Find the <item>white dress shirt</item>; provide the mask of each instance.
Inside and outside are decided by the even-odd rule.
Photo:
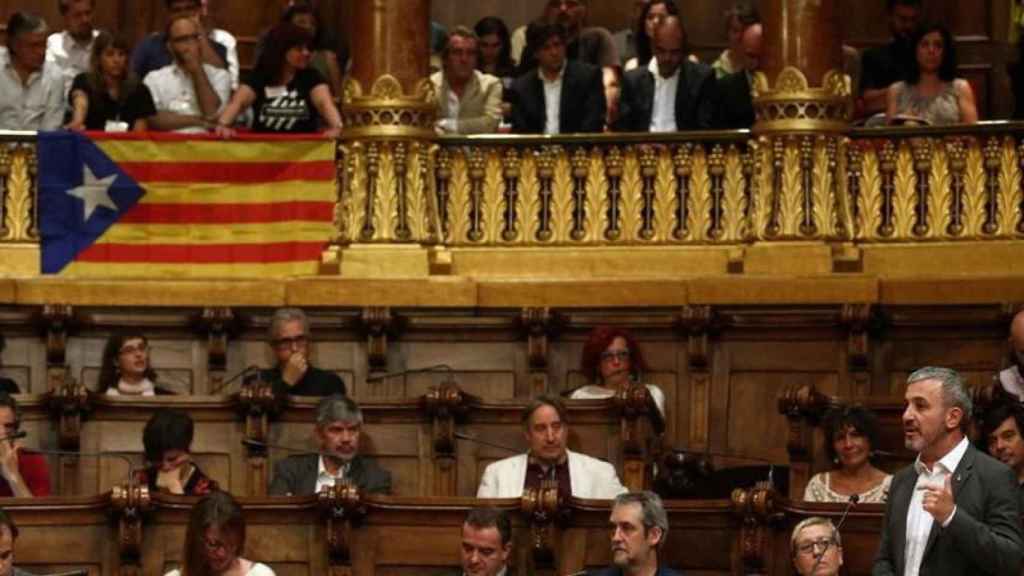
[[[346,463],[339,467],[337,474],[334,475],[330,474],[325,465],[323,455],[318,458],[318,468],[317,479],[314,493],[319,493],[324,486],[331,487],[335,486],[339,481],[343,481],[346,477],[350,463]]]
[[[88,43],[83,45],[77,41],[66,31],[51,34],[47,39],[46,60],[51,63],[59,69],[64,80],[64,94],[66,99],[76,75],[81,73],[88,72],[90,67],[91,53],[95,39],[100,32],[94,29],[91,37]]]
[[[63,80],[57,67],[44,63],[42,70],[30,74],[27,83],[22,83],[9,58],[2,58],[0,66],[0,130],[54,130],[60,127],[63,121],[65,105]]]
[[[924,510],[922,503],[925,492],[922,488],[928,486],[943,487],[945,481],[956,469],[969,446],[966,436],[959,444],[933,465],[930,471],[921,461],[919,456],[914,465],[918,475],[907,512],[905,560],[904,576],[918,576],[925,550],[934,521],[932,515]],[[953,511],[944,521],[942,527],[948,526],[957,512],[955,505]]]
[[[675,106],[681,67],[677,68],[673,75],[667,78],[660,75],[657,58],[651,58],[648,67],[654,78],[655,86],[650,129],[651,133],[664,132],[673,132],[677,131],[676,113]]]
[[[447,99],[447,115],[437,122],[443,133],[458,133],[458,120],[461,109],[461,101],[459,95],[449,87],[444,95]]]
[[[237,90],[239,83],[239,74],[240,68],[237,49],[237,39],[230,33],[225,30],[216,28],[211,30],[208,36],[210,39],[222,45],[226,48],[226,62],[231,79],[231,86],[232,90]]]
[[[546,116],[544,134],[560,134],[560,112],[561,96],[566,65],[564,62],[557,78],[553,81],[547,79],[539,67],[537,72],[542,82],[544,89]]]
[[[177,64],[172,64],[146,74],[144,82],[150,90],[157,111],[167,111],[190,116],[202,116],[194,84],[190,75]],[[214,91],[220,99],[219,113],[229,101],[231,92],[231,79],[228,71],[203,63],[203,68]],[[198,133],[206,132],[205,128],[191,127],[177,132]]]

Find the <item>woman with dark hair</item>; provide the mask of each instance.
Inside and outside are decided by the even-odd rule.
[[[98,380],[98,393],[114,396],[139,396],[172,395],[174,392],[161,388],[155,384],[157,376],[149,363],[148,341],[144,335],[139,332],[127,332],[111,335],[108,339],[104,348],[100,373]]]
[[[186,530],[181,568],[169,572],[164,576],[274,576],[274,572],[266,565],[240,557],[245,548],[246,524],[240,506],[229,493],[221,491],[214,491],[200,500],[192,509]]]
[[[624,67],[627,71],[635,68],[648,66],[653,56],[653,42],[654,32],[660,23],[669,16],[679,16],[679,10],[674,0],[653,0],[645,6],[637,23],[634,35],[637,56],[627,61]]]
[[[598,326],[591,331],[583,348],[581,359],[581,371],[591,384],[580,387],[571,393],[570,399],[605,399],[616,395],[619,391],[640,383],[643,374],[648,368],[640,348],[630,333],[622,329],[608,326]],[[657,385],[645,385],[663,418],[665,414],[665,395]]]
[[[848,502],[852,495],[858,495],[860,503],[884,503],[887,498],[892,477],[871,464],[872,452],[877,445],[879,437],[879,426],[875,414],[866,408],[855,406],[838,408],[828,411],[823,420],[826,452],[834,466],[833,470],[814,475],[805,489],[804,500],[811,502]]]
[[[127,65],[131,44],[124,38],[102,30],[94,39],[90,59],[90,70],[75,77],[68,97],[73,111],[67,128],[73,130],[90,130],[116,132],[133,131],[144,131],[148,129],[148,119],[157,113],[150,90]]]
[[[756,6],[748,0],[740,0],[727,10],[724,15],[728,42],[728,46],[712,65],[718,79],[745,70],[745,57],[742,39],[744,31],[752,25],[761,23],[761,16]]]
[[[289,23],[309,31],[313,38],[311,67],[319,72],[329,83],[332,93],[336,97],[340,97],[342,90],[343,71],[348,57],[342,50],[341,55],[321,26],[317,15],[312,6],[306,2],[293,2],[284,12],[281,19],[281,23]]]
[[[482,72],[504,79],[515,77],[515,65],[511,57],[510,37],[508,29],[504,21],[497,17],[489,16],[478,21],[474,27],[474,31],[478,38],[479,52],[478,69]]]
[[[190,449],[194,431],[193,420],[186,414],[176,410],[162,410],[156,412],[148,421],[143,432],[143,441],[147,467],[136,472],[136,480],[141,484],[148,486],[151,493],[161,491],[173,494],[192,496],[202,496],[218,489],[217,483],[204,474],[191,459]]]
[[[249,79],[243,82],[218,119],[217,134],[228,139],[236,134],[232,126],[240,114],[252,107],[254,112],[253,131],[260,133],[314,133],[322,126],[326,126],[324,135],[331,138],[337,137],[341,128],[341,118],[326,81],[315,69],[310,68],[313,38],[309,31],[290,23],[283,23],[276,26],[268,33],[265,47]]]
[[[923,123],[933,125],[968,124],[978,122],[978,115],[974,95],[970,85],[965,79],[955,77],[956,67],[955,47],[951,33],[943,25],[933,24],[919,28],[912,39],[915,50],[915,57],[905,81],[894,83],[888,90],[887,118],[890,124]]]

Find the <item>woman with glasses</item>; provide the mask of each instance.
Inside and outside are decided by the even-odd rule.
[[[139,396],[172,395],[175,393],[155,384],[157,377],[149,362],[148,342],[145,336],[139,332],[127,332],[110,335],[104,348],[98,383],[98,392],[110,396]]]
[[[640,385],[643,372],[648,368],[641,351],[631,334],[622,329],[608,326],[598,326],[591,331],[584,346],[581,359],[581,371],[591,384],[580,387],[571,393],[570,399],[604,399],[609,398],[630,387]],[[658,386],[651,384],[645,384],[663,419],[665,414],[665,395]]]
[[[181,568],[169,572],[164,576],[274,576],[273,570],[267,565],[241,557],[245,549],[246,525],[241,508],[229,493],[216,490],[199,501],[192,510],[186,531]]]
[[[823,419],[826,451],[834,467],[829,471],[813,475],[805,490],[804,501],[815,502],[847,503],[852,495],[857,495],[860,503],[884,503],[887,498],[892,477],[872,464],[873,451],[879,440],[879,425],[873,412],[863,407],[855,406],[834,409],[828,412]]]
[[[315,396],[346,395],[346,387],[344,382],[336,373],[314,367],[310,361],[310,330],[309,319],[300,308],[284,308],[276,311],[271,320],[268,332],[269,343],[276,361],[276,367],[259,373],[258,377],[271,385],[275,396],[280,397],[285,395],[300,396]]]

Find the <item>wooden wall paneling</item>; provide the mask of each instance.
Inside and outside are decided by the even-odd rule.
[[[454,380],[461,389],[479,397],[493,399],[512,399],[518,395],[520,378],[526,371],[525,342],[410,342],[404,340],[391,346],[393,352],[388,367],[393,371],[409,370],[444,364],[452,367]],[[386,397],[414,397],[422,395],[428,387],[438,385],[447,378],[443,371],[430,374],[411,374],[405,377],[389,378],[384,386],[368,384],[368,388],[384,389]],[[380,393],[372,393],[372,397],[381,397]]]
[[[111,528],[109,517],[109,504],[106,498],[95,497],[87,499],[55,499],[42,501],[50,510],[39,510],[39,501],[25,500],[26,503],[35,503],[36,510],[4,507],[20,531],[15,546],[15,555],[18,568],[35,573],[55,573],[85,568],[90,576],[113,576],[116,572],[114,568],[117,557],[116,529]]]

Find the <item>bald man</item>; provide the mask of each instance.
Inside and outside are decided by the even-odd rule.
[[[716,86],[715,75],[709,66],[688,60],[686,56],[686,33],[678,17],[668,17],[656,29],[653,39],[653,57],[648,66],[631,70],[624,75],[621,90],[620,114],[615,126],[616,130],[628,132],[670,132],[712,128],[714,123]]]
[[[760,68],[763,46],[763,27],[761,23],[754,23],[744,29],[741,39],[743,70],[727,75],[719,80],[721,96],[718,127],[731,129],[750,128],[755,121],[751,91],[753,74]]]
[[[1024,401],[1024,310],[1020,310],[1014,317],[1010,325],[1009,343],[1012,365],[999,373],[998,378],[1004,390],[1018,398],[1018,400]]]

